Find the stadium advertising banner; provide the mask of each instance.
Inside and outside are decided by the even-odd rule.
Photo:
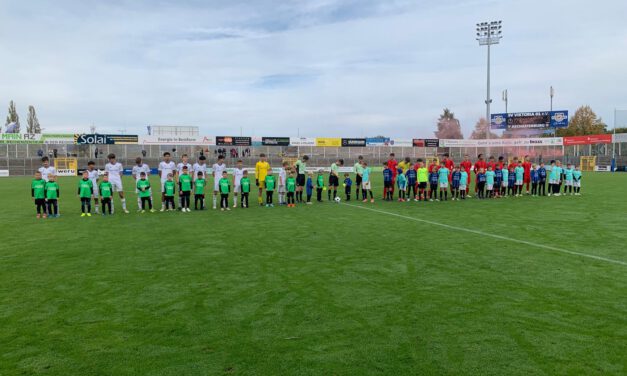
[[[612,142],[615,143],[626,143],[627,141],[627,133],[624,133],[620,134],[614,134],[612,137]]]
[[[316,146],[316,139],[314,138],[294,137],[290,137],[290,145],[293,146]]]
[[[528,138],[494,139],[483,139],[479,140],[467,139],[440,139],[439,142],[440,147],[500,147],[523,146],[561,146],[563,143],[563,138],[559,137],[548,137],[546,138]]]
[[[390,140],[389,146],[396,147],[412,147],[413,145],[413,140],[411,139],[394,139]]]
[[[365,147],[366,145],[366,139],[364,138],[342,138],[341,141],[341,146],[344,147]]]
[[[139,137],[136,135],[121,135],[99,134],[74,134],[74,144],[91,144],[99,145],[110,144],[137,144]]]
[[[435,147],[435,148],[439,147],[439,140],[437,139],[413,139],[413,147]]]
[[[341,138],[315,138],[316,142],[315,146],[324,147],[341,147],[342,143]]]
[[[491,115],[491,129],[509,130],[526,129],[559,128],[563,128],[568,126],[568,111],[542,111],[538,112],[503,113]]]
[[[74,144],[74,134],[34,134],[4,133],[0,135],[0,144]]]
[[[290,138],[288,137],[262,137],[262,145],[267,146],[289,146],[290,144]]]
[[[216,137],[216,145],[219,146],[250,146],[252,145],[252,141],[251,137],[241,137],[223,136],[220,136]]]
[[[594,135],[576,136],[564,137],[564,146],[580,145],[603,144],[607,144],[612,143],[612,134],[601,134],[599,135]]]
[[[366,142],[367,146],[389,146],[390,142],[390,138],[378,137],[374,137],[376,138],[366,138]]]
[[[148,136],[138,136],[138,144],[149,145],[188,145],[211,146],[215,145],[215,136],[164,136],[150,135]]]

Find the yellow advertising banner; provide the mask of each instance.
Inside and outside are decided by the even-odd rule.
[[[316,138],[316,146],[323,147],[341,147],[342,143],[341,138]]]

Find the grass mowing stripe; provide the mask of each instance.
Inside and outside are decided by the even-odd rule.
[[[624,266],[627,266],[627,262],[593,255],[564,249],[527,241],[503,236],[470,229],[441,223],[414,217],[405,216],[400,214],[385,211],[357,205],[343,203],[343,205],[397,217],[401,218],[443,227],[455,230],[458,230],[479,235],[487,236],[498,239],[524,244],[538,248],[550,250],[567,254],[588,258]]]

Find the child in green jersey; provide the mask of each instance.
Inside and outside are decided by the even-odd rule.
[[[290,207],[295,207],[295,200],[296,182],[296,178],[294,177],[294,173],[292,170],[288,170],[288,176],[286,180],[287,202],[287,206]]]
[[[48,216],[54,218],[59,217],[58,210],[58,200],[60,196],[60,192],[58,183],[56,181],[56,176],[53,174],[49,174],[49,181],[45,185],[46,199]]]
[[[140,174],[140,178],[137,182],[136,185],[141,202],[141,212],[145,214],[146,206],[147,204],[150,212],[155,212],[152,205],[151,188],[150,182],[147,178],[146,173],[142,171]]]
[[[220,179],[218,184],[220,193],[221,199],[220,203],[221,211],[230,210],[228,202],[228,199],[230,191],[230,183],[228,179],[228,175],[227,171],[223,171]]]
[[[176,184],[174,181],[172,173],[167,173],[167,180],[164,182],[163,193],[165,204],[161,210],[162,211],[166,211],[164,210],[170,211],[175,210],[174,195],[175,197]]]
[[[89,178],[89,172],[84,170],[82,178],[79,182],[78,187],[77,194],[81,201],[81,216],[84,217],[86,216],[91,217],[91,199],[93,195],[93,182]]]
[[[267,175],[265,179],[266,193],[266,207],[274,207],[273,202],[273,193],[275,189],[276,184],[276,180],[273,174],[271,169],[269,169]]]
[[[188,172],[188,167],[183,165],[182,173],[179,177],[179,195],[181,199],[181,212],[189,212],[192,210],[188,207],[190,206],[190,202],[192,186],[192,179]]]
[[[102,216],[106,215],[106,212],[108,208],[109,215],[113,214],[112,213],[112,201],[113,187],[111,182],[109,182],[109,178],[108,173],[104,173],[103,180],[99,185],[99,192],[101,200],[100,201],[102,205]]]
[[[323,171],[319,169],[318,174],[316,180],[316,184],[317,200],[318,202],[322,202],[322,192],[325,188],[324,184],[324,180]]]
[[[251,182],[249,177],[248,176],[248,172],[247,170],[243,170],[242,174],[242,178],[240,179],[241,201],[241,207],[244,208],[248,208],[249,204],[249,195],[251,186]]]
[[[204,189],[205,191],[206,181],[203,172],[199,171],[197,174],[197,178],[194,183],[195,203],[195,210],[198,210],[200,205],[200,210],[204,210],[204,204],[205,196]]]
[[[580,194],[581,184],[582,173],[579,167],[575,166],[573,173],[573,185],[575,193],[573,193],[577,196],[581,195]]]
[[[46,181],[42,177],[41,172],[37,171],[34,178],[31,183],[31,195],[34,202],[36,206],[37,214],[36,218],[46,218],[45,192],[45,187]]]

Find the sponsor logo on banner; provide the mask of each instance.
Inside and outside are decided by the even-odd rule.
[[[74,142],[74,134],[42,134],[41,136],[41,140],[42,140],[44,144],[73,144]]]
[[[57,169],[57,176],[76,176],[77,174],[77,173],[76,169]]]
[[[223,136],[220,136],[216,137],[216,145],[219,146],[250,146],[252,145],[252,141],[251,137],[243,137]]]
[[[390,140],[389,146],[398,147],[412,147],[413,145],[413,140],[409,139],[394,139]]]
[[[612,137],[612,142],[615,143],[627,143],[627,133],[622,133],[620,134],[614,134]]]
[[[366,144],[369,146],[389,146],[390,144],[390,138],[378,137],[374,137],[376,138],[366,138]]]
[[[533,138],[493,139],[485,140],[487,139],[478,140],[466,139],[468,140],[460,139],[440,139],[439,142],[440,147],[490,147],[529,146],[561,146],[563,142],[562,137],[548,137],[546,138]]]
[[[0,170],[0,177],[9,177],[9,170]]]
[[[94,144],[98,145],[105,144],[137,144],[140,138],[136,135],[121,135],[99,134],[74,134],[74,144]]]
[[[366,139],[364,138],[342,138],[341,141],[341,146],[344,147],[365,147],[366,145]]]
[[[342,146],[341,138],[316,138],[316,145],[314,146],[327,147],[338,147]]]
[[[599,135],[593,135],[577,136],[563,137],[563,146],[580,145],[603,144],[612,143],[612,134],[601,134]]]
[[[293,146],[316,146],[316,139],[314,138],[294,137],[290,137],[290,145]]]
[[[0,143],[5,144],[70,144],[74,143],[74,134],[34,134],[4,133],[0,135]]]
[[[414,147],[439,147],[439,140],[437,139],[413,139],[412,143]]]
[[[491,115],[491,129],[511,130],[526,129],[559,128],[563,128],[568,126],[568,111],[541,111],[537,112],[503,113]]]
[[[258,136],[255,136],[251,137],[251,145],[254,146],[263,146],[262,139],[263,138]]]
[[[289,146],[290,144],[290,138],[288,137],[262,137],[262,145],[267,146]]]
[[[150,135],[148,136],[139,136],[138,140],[139,144],[150,145],[195,145],[210,146],[215,145],[215,136],[162,136]]]

